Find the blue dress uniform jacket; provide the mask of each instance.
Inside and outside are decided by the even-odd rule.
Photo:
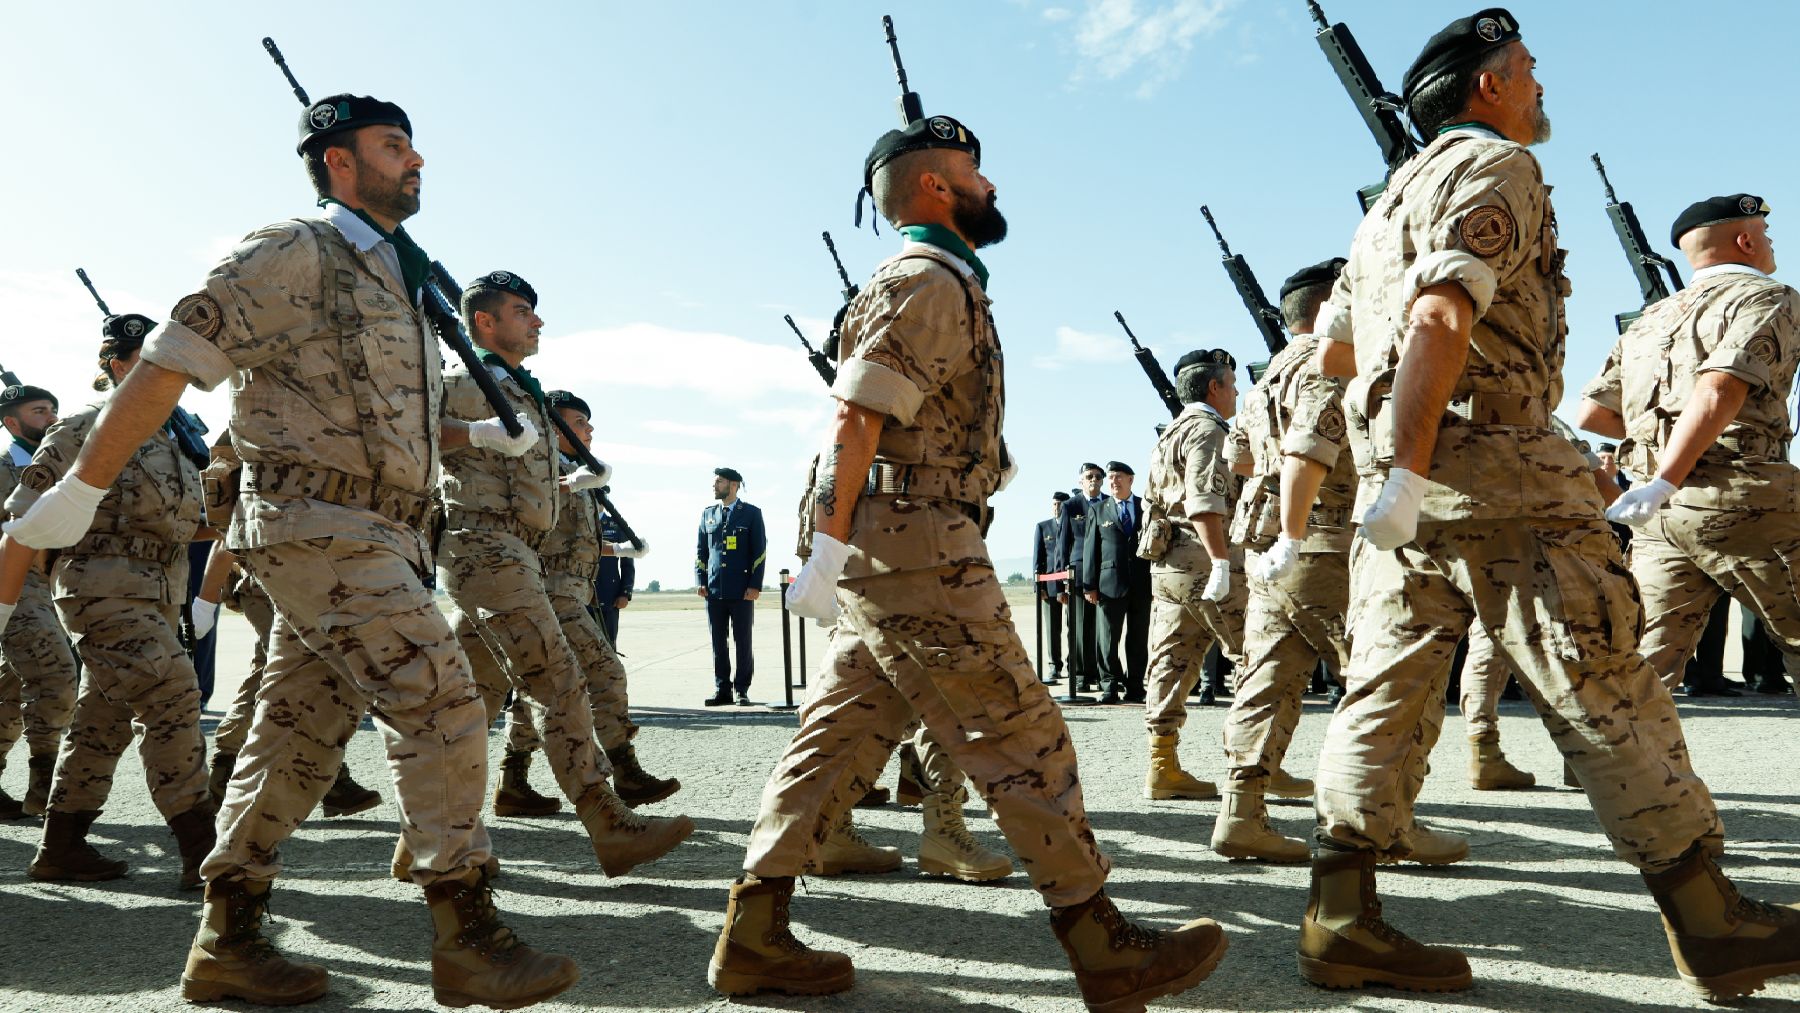
[[[1064,570],[1065,565],[1062,542],[1065,521],[1059,517],[1038,521],[1034,548],[1033,577]],[[1066,581],[1057,580],[1040,583],[1038,591],[1053,598],[1066,590]]]
[[[602,556],[595,580],[596,597],[595,606],[599,613],[602,625],[610,641],[617,645],[619,612],[613,603],[620,597],[632,599],[635,587],[635,560],[627,557]],[[603,514],[601,520],[603,539],[610,542],[620,541],[624,538],[610,514]]]
[[[729,507],[716,503],[705,509],[699,529],[695,567],[697,582],[706,588],[710,598],[742,599],[746,590],[762,588],[766,558],[766,537],[762,516],[758,508],[741,500]],[[729,512],[729,523],[724,520]]]

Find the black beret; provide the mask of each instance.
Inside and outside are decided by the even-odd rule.
[[[1334,257],[1322,262],[1302,268],[1286,279],[1280,287],[1278,298],[1284,299],[1293,292],[1318,285],[1334,283],[1347,261],[1344,257]]]
[[[158,324],[149,318],[140,314],[113,314],[105,318],[102,329],[107,338],[117,341],[141,343],[145,338]]]
[[[1713,197],[1692,204],[1677,217],[1672,225],[1670,237],[1672,245],[1678,245],[1682,235],[1695,228],[1745,218],[1768,215],[1772,209],[1761,197],[1744,193]]]
[[[1090,462],[1084,462],[1078,470],[1078,474],[1084,474],[1089,471],[1103,471],[1100,465]]]
[[[398,105],[366,96],[338,94],[315,101],[303,111],[299,125],[299,139],[296,152],[304,155],[309,145],[318,140],[347,131],[375,125],[394,125],[411,137],[413,132],[408,117]]]
[[[742,475],[734,469],[727,467],[720,467],[713,470],[715,475],[740,484],[744,481]]]
[[[480,291],[489,290],[511,292],[525,299],[534,311],[538,303],[538,296],[533,287],[520,276],[515,273],[506,271],[493,271],[476,278],[465,287],[463,300],[465,306],[473,295]]]
[[[1136,475],[1129,465],[1119,461],[1109,461],[1106,467],[1107,473],[1122,473],[1128,475]]]
[[[874,172],[901,154],[931,148],[944,148],[968,151],[973,155],[976,166],[980,164],[981,148],[979,139],[959,121],[949,116],[933,116],[915,120],[903,129],[888,131],[877,140],[865,160],[864,187],[871,187]]]
[[[1610,442],[1602,442],[1597,445],[1597,452],[1608,453],[1617,452],[1617,444]]]
[[[546,405],[553,409],[574,409],[590,419],[593,417],[588,404],[578,396],[566,390],[553,390],[546,393],[545,398]]]
[[[1521,39],[1518,22],[1505,8],[1491,7],[1452,22],[1428,40],[1421,52],[1407,71],[1403,80],[1402,94],[1408,102],[1427,84],[1448,72],[1471,65],[1489,52]]]
[[[1235,358],[1224,349],[1213,349],[1209,350],[1195,350],[1185,354],[1177,362],[1175,372],[1178,377],[1182,371],[1191,367],[1212,364],[1222,365],[1235,370],[1236,366]]]
[[[44,388],[26,384],[16,384],[5,387],[0,393],[0,410],[35,401],[46,400],[51,401],[54,410],[61,410],[56,396]]]
[[[1059,490],[1054,492],[1052,497],[1055,502],[1065,502],[1071,498],[1069,493],[1063,492]]]

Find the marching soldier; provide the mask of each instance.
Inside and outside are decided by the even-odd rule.
[[[1737,194],[1695,202],[1676,219],[1670,235],[1694,269],[1688,288],[1652,305],[1620,338],[1602,371],[1583,391],[1583,427],[1625,440],[1620,448],[1627,469],[1651,477],[1622,494],[1607,516],[1635,527],[1630,564],[1642,593],[1647,618],[1641,649],[1671,691],[1678,685],[1720,595],[1726,592],[1750,605],[1768,631],[1791,649],[1800,649],[1800,606],[1793,575],[1800,562],[1800,471],[1787,458],[1793,427],[1788,401],[1800,355],[1800,293],[1770,276],[1776,265],[1767,222],[1770,206],[1755,195]]]
[[[974,251],[1005,236],[993,188],[978,172],[979,143],[965,126],[938,115],[880,137],[864,165],[878,212],[908,238],[903,250],[878,268],[846,313],[835,394],[838,412],[813,482],[814,523],[810,557],[790,589],[790,605],[803,617],[840,619],[872,652],[878,671],[833,666],[814,691],[824,703],[808,716],[770,778],[741,876],[733,887],[708,979],[722,993],[740,995],[769,989],[820,995],[849,988],[856,977],[849,956],[811,950],[794,938],[788,923],[789,900],[809,849],[868,785],[842,776],[870,752],[884,751],[916,713],[983,794],[1051,912],[1051,927],[1063,945],[1089,1007],[1122,1008],[1193,986],[1221,960],[1227,942],[1217,924],[1205,919],[1159,935],[1126,922],[1102,890],[1108,866],[1086,817],[1069,731],[1021,645],[982,537],[991,515],[986,503],[1013,470],[1000,436],[1004,404],[1001,353],[986,294],[988,271]]]
[[[1404,855],[1408,805],[1403,780],[1421,744],[1422,713],[1442,694],[1450,653],[1471,622],[1483,623],[1518,672],[1554,741],[1576,772],[1619,856],[1639,867],[1662,915],[1680,973],[1714,1001],[1752,992],[1767,978],[1800,967],[1800,912],[1744,899],[1714,864],[1723,833],[1711,796],[1691,767],[1672,699],[1637,649],[1637,596],[1580,453],[1551,427],[1565,340],[1563,259],[1540,167],[1525,147],[1550,136],[1532,60],[1510,12],[1490,8],[1453,22],[1431,38],[1404,78],[1405,103],[1429,147],[1397,170],[1356,233],[1347,266],[1319,320],[1321,365],[1329,372],[1357,375],[1345,397],[1359,469],[1362,535],[1352,558],[1349,692],[1327,731],[1317,778],[1318,824],[1311,893],[1301,928],[1298,963],[1307,980],[1334,988],[1384,984],[1428,992],[1466,989],[1473,979],[1462,952],[1413,942],[1382,918],[1373,869],[1379,855]]]
[[[0,771],[21,733],[27,741],[28,785],[23,800],[15,800],[0,790],[0,819],[12,820],[45,813],[58,749],[69,726],[76,700],[77,679],[75,661],[65,632],[58,620],[42,558],[33,564],[10,622],[0,623]],[[15,385],[0,392],[0,414],[11,442],[0,455],[0,504],[10,496],[50,427],[57,422],[58,401],[50,391],[30,385]]]
[[[438,350],[431,345],[420,300],[430,260],[399,224],[418,210],[421,165],[405,112],[391,103],[342,93],[314,102],[302,113],[299,148],[323,211],[253,232],[209,274],[204,289],[183,299],[144,347],[143,358],[101,414],[73,468],[6,532],[27,547],[71,545],[88,530],[96,505],[139,447],[163,425],[185,386],[233,382],[231,440],[244,462],[228,538],[277,609],[263,696],[218,820],[219,843],[205,863],[206,903],[182,979],[185,999],[291,1004],[318,997],[328,986],[324,967],[285,960],[261,931],[281,844],[316,805],[334,779],[345,743],[366,706],[383,728],[416,883],[422,885],[433,919],[432,972],[435,995],[444,1004],[527,1005],[563,991],[579,977],[572,960],[528,948],[499,920],[484,869],[490,846],[479,814],[486,771],[484,709],[452,632],[423,580],[432,556],[421,531],[433,493],[440,449],[466,444],[524,454],[538,439],[533,429],[510,438],[497,418],[470,423],[441,417]]]

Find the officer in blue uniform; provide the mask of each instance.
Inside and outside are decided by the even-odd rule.
[[[1034,543],[1033,577],[1059,572],[1067,568],[1063,552],[1064,504],[1070,497],[1068,493],[1058,491],[1053,493],[1051,518],[1038,521]],[[1067,584],[1065,580],[1039,581],[1034,579],[1036,591],[1043,603],[1039,615],[1047,614],[1051,662],[1050,682],[1060,681],[1063,669],[1063,649],[1062,645],[1063,611],[1068,601]]]
[[[595,603],[600,624],[610,642],[617,648],[620,610],[627,607],[633,595],[635,584],[635,559],[607,555],[602,558],[595,579],[596,594]],[[601,518],[603,537],[606,541],[624,541],[624,536],[611,515],[603,511]],[[601,492],[611,492],[608,486]]]
[[[714,653],[716,694],[704,702],[708,706],[729,705],[735,700],[739,706],[752,705],[747,693],[754,670],[750,636],[755,602],[761,593],[766,557],[766,537],[760,509],[737,498],[744,478],[735,469],[724,467],[715,469],[714,496],[719,502],[705,509],[699,529],[695,567],[699,594],[706,599]],[[728,630],[738,656],[734,681],[728,644]]]
[[[1068,650],[1067,659],[1072,688],[1076,690],[1093,690],[1099,674],[1096,635],[1098,619],[1096,606],[1085,599],[1081,579],[1086,520],[1105,501],[1100,488],[1104,473],[1098,464],[1089,462],[1081,464],[1078,474],[1079,485],[1073,490],[1073,496],[1063,503],[1062,557],[1070,572],[1066,621],[1068,632]]]

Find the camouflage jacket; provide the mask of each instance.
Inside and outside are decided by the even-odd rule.
[[[592,604],[603,546],[598,507],[590,490],[572,494],[557,482],[557,524],[542,542],[540,556],[547,589],[554,596],[571,598],[586,606]],[[559,473],[566,476],[580,467],[577,463],[559,454]]]
[[[538,430],[538,442],[518,457],[509,457],[499,451],[465,446],[444,453],[441,493],[451,529],[509,530],[535,547],[557,524],[559,457],[554,426],[542,405],[501,367],[488,367],[513,412],[525,415]],[[446,416],[467,422],[492,418],[494,413],[475,380],[460,364],[444,373],[444,408]]]

